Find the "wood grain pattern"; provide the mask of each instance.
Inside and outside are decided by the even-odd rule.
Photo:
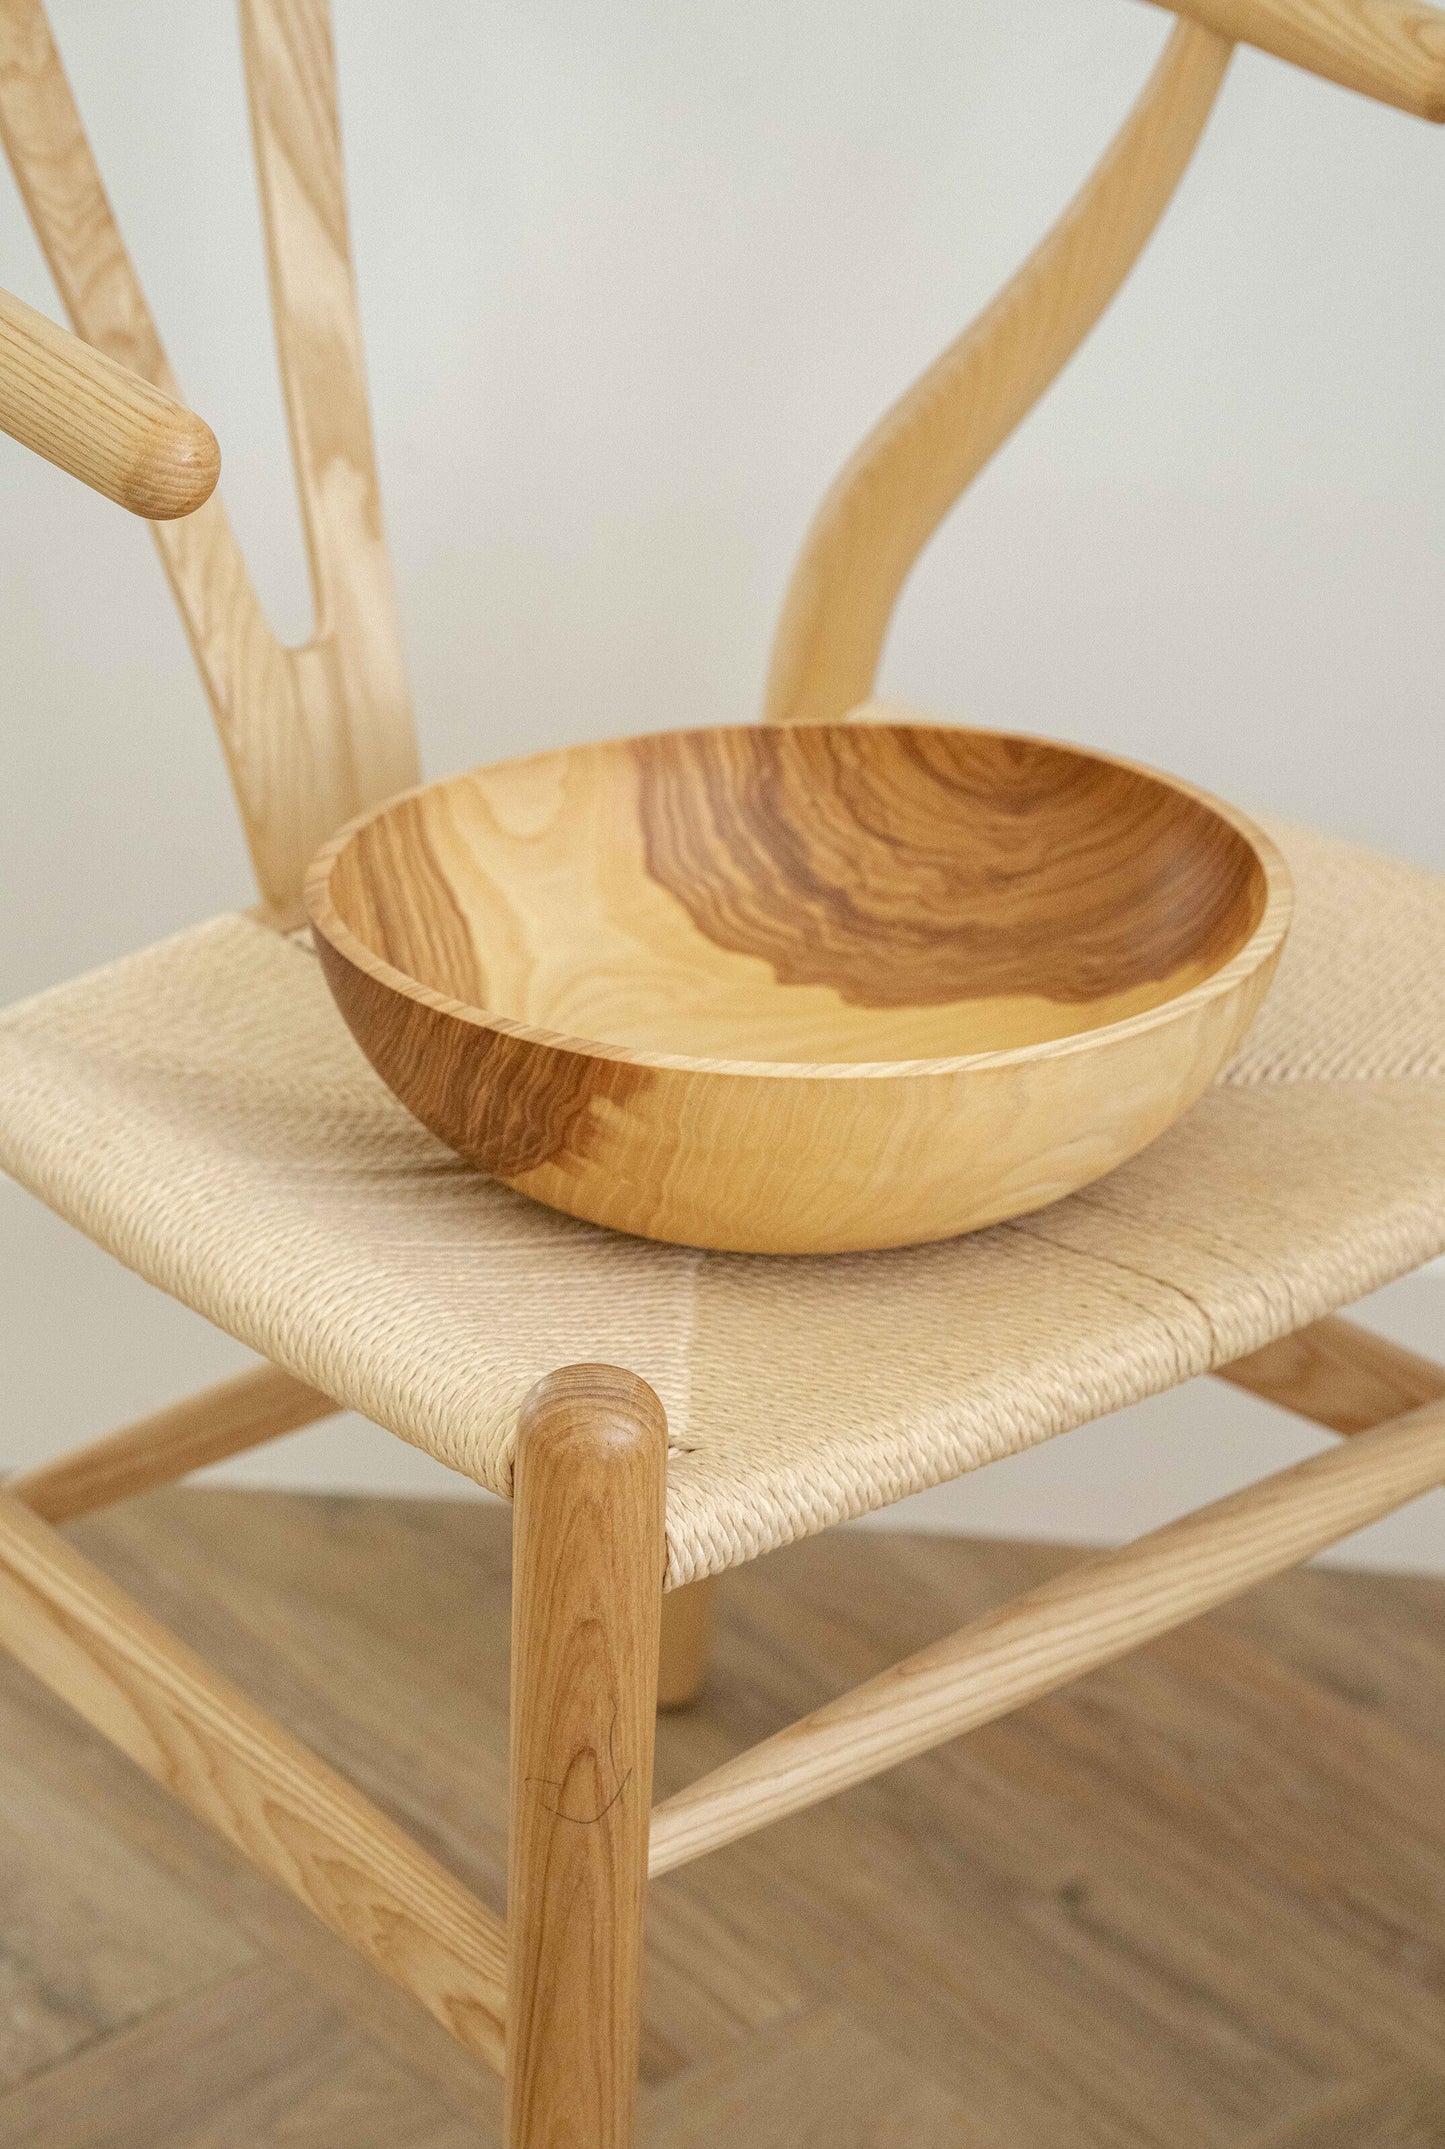
[[[1051,1004],[1018,1039],[1003,1035],[996,1010],[979,1042],[985,1050],[1069,1033],[1051,1009],[1088,1006],[1091,1023],[1149,1004],[1227,963],[1263,911],[1264,886],[1245,840],[1200,802],[1123,766],[1035,740],[953,729],[875,727],[865,736],[838,726],[805,733],[698,731],[636,741],[637,809],[648,878],[673,897],[712,946],[767,965],[781,987],[824,986],[849,1009],[886,1010],[895,1054],[905,1050],[892,1027],[899,1011],[1023,999]]]
[[[859,1686],[660,1804],[653,1816],[650,1869],[658,1875],[974,1728],[1207,1611],[1445,1481],[1445,1407],[1434,1403],[1390,1422],[1078,1567]]]
[[[789,2021],[716,2064],[673,2082],[650,2102],[648,2143],[659,2149],[791,2149],[944,2149],[983,2149],[983,2138],[970,2126],[964,2100],[943,2090],[916,2058],[889,2049],[865,2024],[832,2010],[821,2010]]]
[[[399,1828],[154,1621],[19,1501],[0,1494],[0,1643],[133,1760],[297,1896],[379,1970],[406,1986],[467,2048],[496,2068],[502,2065],[505,1942],[500,1922]]]
[[[1360,1433],[1408,1410],[1445,1397],[1445,1369],[1344,1318],[1330,1316],[1216,1371],[1216,1377],[1346,1436]]]
[[[872,692],[883,642],[898,593],[924,545],[955,502],[1041,396],[1100,317],[1145,245],[1189,162],[1223,80],[1232,46],[1214,32],[1191,24],[1178,28],[1136,106],[1074,202],[1004,290],[877,424],[836,479],[813,520],[789,584],[770,660],[763,715],[770,722],[835,721]]]
[[[188,2149],[478,2149],[476,2130],[426,2082],[368,2043],[358,2026],[338,2016],[303,1978],[269,1962],[200,1986],[182,2006],[154,2012],[123,2035],[97,2043],[62,2070],[52,2070],[0,2101],[0,2149]]]
[[[188,515],[212,493],[220,470],[220,450],[208,425],[182,404],[71,335],[7,292],[0,291],[0,430],[133,513],[156,520]]]
[[[418,763],[390,561],[385,540],[351,255],[329,0],[240,0],[243,49],[268,254],[277,347],[313,586],[316,630],[307,646],[290,653],[303,710],[324,704],[331,732],[329,780],[338,793],[316,842],[351,814],[417,781]],[[292,863],[288,896],[294,914],[308,851]]]
[[[1445,121],[1445,11],[1419,0],[1156,0],[1170,12],[1190,18],[1229,39],[1250,44],[1334,82],[1436,123]]]
[[[331,49],[324,0],[255,0],[243,10],[243,29],[284,378],[317,599],[316,633],[298,650],[281,646],[264,617],[218,497],[178,522],[156,525],[156,540],[211,702],[268,915],[283,926],[298,923],[304,866],[320,841],[361,808],[415,781],[417,765],[377,502],[374,460],[365,410],[345,220]],[[0,134],[71,323],[87,342],[173,396],[175,381],[100,179],[40,0],[0,0]]]
[[[1393,2069],[1384,2077],[1339,2089],[1310,2111],[1300,2114],[1243,2145],[1243,2149],[1437,2149],[1445,2139],[1445,2075]]]
[[[292,1496],[207,1487],[166,1490],[78,1525],[80,1548],[150,1612],[196,1647],[428,1847],[486,1903],[505,1905],[508,1827],[507,1751],[512,1512],[508,1506],[437,1499]],[[376,1975],[361,1958],[0,1653],[0,1751],[25,1753],[38,1811],[50,1790],[66,1800],[75,1784],[139,1850],[398,2060],[436,2080],[491,2141],[501,2137],[503,2087],[398,1986]],[[799,2009],[806,1997],[759,1936],[742,1945],[722,1904],[672,1886],[650,1893],[644,2078],[707,2062],[764,2025]],[[0,2146],[12,2147],[0,2112]]]
[[[153,1588],[176,1542],[206,1541],[206,1573],[186,1601],[210,1653],[225,1659],[246,1691],[319,1749],[340,1773],[375,1784],[387,1812],[407,1815],[418,1794],[412,1747],[374,1730],[390,1699],[399,1717],[420,1688],[425,1691],[441,1765],[422,1775],[421,1798],[472,1817],[464,1855],[453,1856],[453,1837],[425,1838],[468,1883],[500,1904],[504,1900],[506,1819],[505,1766],[508,1512],[500,1509],[486,1546],[501,1567],[494,1636],[501,1655],[486,1654],[500,1768],[476,1772],[475,1681],[458,1681],[452,1633],[471,1625],[476,1606],[456,1570],[463,1564],[453,1540],[447,1628],[436,1625],[434,1597],[426,1614],[434,1647],[420,1661],[406,1650],[390,1661],[379,1643],[398,1573],[394,1557],[338,1595],[334,1586],[354,1510],[347,1501],[186,1488],[161,1491],[77,1527],[84,1551],[153,1614],[176,1624],[167,1588]],[[24,1757],[36,1800],[76,1801],[167,1881],[216,1915],[299,1990],[351,2024],[380,2053],[438,2087],[489,2141],[500,2138],[503,2083],[397,1983],[379,1973],[348,1944],[0,1650],[0,1742]],[[254,1633],[247,1614],[268,1601],[250,1571],[267,1549],[272,1520],[283,1520],[303,1546],[309,1572],[293,1577],[306,1634],[294,1636],[316,1683],[299,1682],[284,1655]],[[421,1550],[446,1542],[388,1506],[385,1519],[402,1523],[391,1540],[425,1600],[434,1569]],[[0,2097],[0,2149],[49,2140],[20,2095],[9,2110]],[[345,1703],[356,1694],[372,1703],[364,1728],[349,1725]],[[324,1512],[342,1525],[341,1542],[306,1525]],[[180,2114],[190,2116],[188,2084],[171,2084]],[[501,1866],[473,1853],[477,1843],[500,1845]],[[115,2054],[121,2083],[134,2081],[124,2048]],[[112,2149],[102,2122],[92,2114],[97,2149]],[[191,2057],[185,2036],[175,2062],[182,2078]],[[254,2149],[256,2135],[243,2126],[237,2144]],[[110,2112],[128,2109],[112,2087]],[[304,1705],[311,1692],[324,1702],[315,1713]],[[136,2124],[155,2116],[142,2102]]]
[[[514,1519],[507,2109],[508,2149],[629,2149],[633,2140],[640,2026],[641,1958],[665,1546],[666,1421],[653,1391],[632,1375],[607,1366],[575,1366],[539,1382],[524,1405],[517,1438]]]
[[[0,1754],[0,2093],[30,2076],[56,2067],[93,2043],[114,2036],[147,2013],[183,2000],[194,1980],[226,1977],[256,1958],[244,1937],[136,1850],[103,1819],[22,1766],[7,1742]]]
[[[1242,816],[1182,784],[1078,748],[904,720],[664,734],[536,756],[424,788],[351,825],[317,856],[306,895],[328,981],[358,1041],[401,1100],[460,1153],[524,1192],[593,1221],[663,1239],[747,1251],[815,1252],[902,1244],[969,1229],[1056,1199],[1134,1153],[1192,1102],[1235,1046],[1267,987],[1288,921],[1291,899],[1279,854]]]
[[[1387,2076],[1337,2089],[1308,2112],[1301,2112],[1243,2145],[1243,2149],[1438,2149],[1445,2140],[1445,2076],[1391,2067]]]
[[[280,1369],[262,1364],[7,1481],[4,1490],[48,1522],[60,1522],[131,1497],[335,1414],[338,1405]]]
[[[1269,2128],[1331,2118],[1330,2149],[1379,2149],[1385,2086],[1440,2074],[1445,1876],[1445,1581],[1314,1568],[1290,1575],[1021,1713],[653,1885],[648,1906],[642,2139],[663,2149],[891,2149],[890,2112],[912,2121],[906,2149],[1256,2149]],[[0,1950],[7,2006],[19,2017],[75,1990],[63,1956],[81,1898],[111,1960],[149,1870],[189,1903],[162,1939],[176,1998],[159,1985],[147,2023],[95,2041],[0,2097],[0,2149],[432,2149],[441,2107],[459,2112],[478,2149],[501,2142],[500,2085],[408,1999],[0,1654],[0,1750],[29,1785],[22,1804],[0,1798],[0,1856],[27,1815],[66,1827],[31,1897],[33,1925],[53,1914],[56,1941],[39,1962]],[[163,1491],[78,1526],[86,1552],[165,1619],[188,1600],[211,1656],[391,1810],[457,1816],[447,1859],[501,1898],[490,1846],[506,1844],[506,1773],[477,1763],[506,1740],[510,1513],[491,1503],[291,1495],[210,1488]],[[840,1530],[798,1543],[731,1576],[719,1603],[716,1675],[696,1709],[658,1723],[658,1782],[663,1792],[1077,1558],[1060,1548]],[[265,1973],[227,1974],[213,1946],[217,1922],[242,1935]],[[408,1622],[398,1647],[385,1644],[399,1607]]]

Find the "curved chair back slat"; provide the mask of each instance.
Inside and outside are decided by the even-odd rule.
[[[298,921],[304,868],[318,845],[354,814],[416,781],[417,760],[380,507],[351,266],[327,0],[240,0],[244,56],[266,233],[279,357],[313,585],[315,634],[300,648],[282,647],[264,617],[219,500],[154,529],[227,753],[267,915],[283,925]],[[764,709],[768,721],[826,721],[869,699],[895,599],[923,546],[963,491],[1044,392],[1105,309],[1147,241],[1188,165],[1238,39],[1431,119],[1445,117],[1445,13],[1418,0],[1178,0],[1179,23],[1145,91],[1078,196],[1013,280],[872,431],[830,490],[803,545],[775,639]],[[40,0],[0,0],[0,133],[73,325],[85,340],[169,395],[175,382],[100,181]]]
[[[1038,400],[1097,321],[1140,253],[1182,176],[1221,85],[1234,42],[1247,42],[1341,84],[1431,120],[1445,120],[1445,11],[1417,0],[1158,0],[1182,17],[1144,93],[1080,193],[1012,281],[873,429],[838,477],[812,523],[788,588],[773,646],[763,708],[764,721],[827,721],[871,699],[885,635],[899,594],[920,552],[961,494]]]
[[[1196,25],[1179,26],[1142,95],[1077,197],[1009,284],[876,425],[831,487],[809,531],[789,586],[774,643],[763,714],[769,722],[832,721],[871,696],[886,631],[899,593],[922,548],[968,485],[1032,408],[1101,315],[1151,235],[1188,163],[1222,83],[1232,48],[1230,41]]]

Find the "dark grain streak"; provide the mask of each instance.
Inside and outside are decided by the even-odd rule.
[[[1207,808],[1143,775],[1034,741],[971,732],[867,725],[665,734],[633,742],[648,870],[716,946],[767,961],[782,985],[827,985],[853,1006],[904,1007],[1024,993],[1078,1004],[1168,978],[1182,967],[1219,968],[1244,941],[1261,915],[1264,887],[1247,843]]]
[[[650,1086],[655,1077],[648,1067],[558,1049],[544,1053],[505,1032],[488,1030],[422,1002],[403,1000],[340,956],[318,935],[318,952],[338,1007],[378,1073],[396,1093],[414,1100],[411,1107],[429,1128],[472,1163],[500,1178],[514,1177],[556,1160],[586,1161],[599,1137],[594,1107],[602,1101],[622,1109]]]

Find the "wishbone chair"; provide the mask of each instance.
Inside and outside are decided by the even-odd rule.
[[[0,1496],[0,1641],[66,1701],[418,2001],[507,2084],[507,2141],[619,2149],[633,2138],[645,1881],[1002,1714],[1279,1572],[1445,1479],[1445,1372],[1336,1317],[1339,1308],[1445,1250],[1445,880],[1297,830],[1276,831],[1299,883],[1300,915],[1275,989],[1241,1056],[1189,1115],[1143,1154],[1066,1202],[965,1238],[888,1255],[783,1262],[704,1255],[580,1226],[462,1167],[395,1104],[352,1047],[299,925],[306,862],[345,820],[417,779],[363,380],[326,0],[240,0],[281,369],[315,594],[316,632],[298,649],[279,644],[260,610],[217,498],[215,441],[182,404],[100,182],[39,0],[0,0],[0,132],[78,339],[10,300],[0,303],[0,426],[152,523],[225,749],[261,892],[256,912],[216,920],[0,1016],[0,1163],[59,1214],[263,1355],[259,1368],[14,1480]],[[510,1846],[505,1919],[82,1558],[54,1526],[344,1408],[354,1408],[515,1504]],[[654,1807],[650,1797],[655,1707],[691,1695],[704,1667],[709,1579],[777,1545],[898,1499],[1208,1370],[1352,1438],[1347,1443],[1062,1575],[821,1708]],[[1410,0],[1187,0],[1151,80],[1083,190],[1009,286],[866,440],[824,501],[787,594],[766,693],[772,724],[868,716],[881,643],[901,584],[931,531],[1075,350],[1139,254],[1189,161],[1239,39],[1426,119],[1445,118],[1445,14]]]

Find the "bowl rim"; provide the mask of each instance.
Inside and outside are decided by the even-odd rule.
[[[1231,826],[1248,845],[1265,875],[1265,907],[1248,939],[1225,964],[1195,985],[1152,1008],[1057,1039],[967,1054],[919,1059],[829,1062],[734,1059],[653,1051],[560,1032],[481,1008],[444,994],[377,955],[342,919],[331,898],[331,876],[343,851],[369,825],[408,801],[493,769],[514,768],[576,752],[625,746],[663,736],[678,737],[769,728],[753,723],[683,726],[561,746],[475,765],[450,776],[410,786],[352,817],[317,849],[305,875],[304,904],[312,929],[358,971],[403,997],[477,1029],[569,1055],[688,1074],[782,1080],[912,1080],[1034,1063],[1073,1056],[1151,1033],[1235,992],[1278,954],[1294,916],[1293,876],[1278,846],[1247,814],[1199,786],[1130,758],[1048,735],[937,721],[876,701],[808,729],[841,729],[865,721],[898,730],[969,732],[982,737],[1051,747],[1140,775],[1195,801]]]

